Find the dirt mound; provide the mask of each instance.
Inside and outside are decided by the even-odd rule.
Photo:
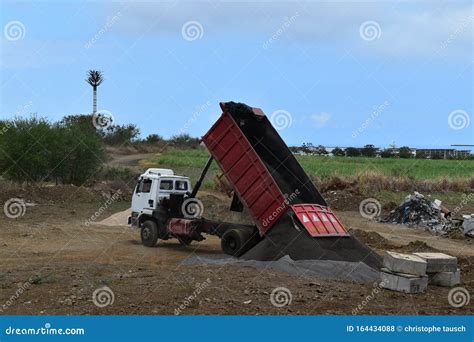
[[[74,203],[93,203],[99,201],[103,201],[111,198],[115,201],[130,201],[133,189],[126,183],[122,181],[106,181],[97,183],[92,186],[58,185],[33,185],[26,187],[13,187],[4,189],[0,189],[0,201],[4,202],[11,198],[20,198],[27,202],[38,204],[51,204]]]
[[[130,216],[131,212],[131,208],[125,210],[124,211],[118,212],[108,217],[103,220],[98,222],[94,222],[93,224],[96,224],[108,226],[127,226],[128,224],[128,217]]]
[[[424,241],[416,240],[417,241],[413,241],[406,245],[398,248],[400,250],[407,253],[422,252],[438,252],[440,251],[430,246],[425,242]]]
[[[366,197],[359,192],[355,190],[341,190],[339,191],[333,190],[324,193],[324,196],[329,205],[333,209],[343,211],[355,211],[359,210],[359,205]]]
[[[294,225],[291,217],[287,213],[282,219],[269,230],[264,239],[242,256],[243,259],[264,261],[277,260],[288,254],[294,260],[313,260],[315,259],[341,261],[362,262],[375,269],[379,269],[381,265],[381,257],[354,237],[355,236],[343,237],[335,237],[313,238],[304,230],[297,230]]]
[[[28,202],[32,202],[38,204],[51,204],[71,202],[91,203],[101,199],[100,195],[88,188],[84,187],[79,187],[72,185],[59,185],[57,186],[30,186],[26,188],[20,188],[8,189],[4,191],[0,191],[0,200],[4,202],[11,198],[19,198]]]
[[[351,191],[349,190],[355,186],[354,181],[348,181],[347,179],[343,179],[337,176],[333,176],[329,178],[322,181],[320,181],[319,187],[323,193],[330,191],[340,191],[344,190]]]
[[[358,239],[366,244],[371,247],[379,249],[383,249],[396,248],[396,246],[395,246],[382,236],[376,232],[370,231],[365,231],[357,229],[353,229],[349,231]]]
[[[129,181],[130,182],[125,182],[121,180],[115,180],[111,181],[106,181],[98,182],[89,188],[94,194],[99,196],[103,199],[108,199],[113,197],[114,201],[129,201],[131,200],[135,184],[135,182]]]

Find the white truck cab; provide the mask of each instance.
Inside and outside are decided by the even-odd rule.
[[[137,220],[139,216],[143,214],[152,215],[153,212],[162,201],[169,198],[171,194],[185,194],[192,191],[191,183],[188,177],[174,175],[173,169],[148,168],[139,178],[132,197],[132,214],[129,218],[129,222],[132,226],[137,227]]]

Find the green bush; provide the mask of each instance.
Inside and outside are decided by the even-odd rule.
[[[163,137],[157,134],[151,134],[147,136],[147,137],[144,141],[144,142],[152,144],[157,143],[163,142]]]
[[[199,147],[199,143],[201,139],[192,137],[188,134],[179,134],[171,137],[168,142],[172,147],[181,148],[194,148],[192,149]]]
[[[52,130],[56,132],[59,138],[54,145],[57,151],[54,162],[62,157],[63,159],[56,164],[61,170],[57,177],[64,183],[81,184],[95,174],[105,160],[105,154],[101,137],[100,132],[90,128],[93,119],[90,119],[90,126],[85,126],[81,123],[63,121],[57,124],[52,126]],[[55,167],[53,163],[50,167]]]
[[[38,181],[48,176],[49,168],[49,159],[52,153],[51,148],[48,144],[51,139],[50,123],[46,119],[34,117],[29,119],[17,118],[13,120],[3,122],[0,138],[0,166],[4,177],[21,183],[25,182]]]
[[[124,167],[110,166],[104,166],[97,174],[94,178],[98,180],[127,180],[133,177],[134,173],[128,168]]]
[[[70,116],[66,117],[58,123],[53,124],[45,119],[34,116],[28,119],[20,118],[4,121],[0,125],[0,170],[5,178],[21,183],[26,183],[51,180],[64,183],[81,184],[95,173],[103,162],[104,152],[100,133],[95,130],[92,125],[91,116],[83,115],[81,116]]]
[[[128,124],[120,126],[118,125],[113,125],[104,130],[103,135],[103,139],[106,144],[111,145],[123,145],[130,144],[136,141],[140,134],[140,129],[136,125],[132,124]]]

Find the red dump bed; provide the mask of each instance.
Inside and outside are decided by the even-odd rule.
[[[255,221],[262,235],[285,213],[288,207],[285,203],[285,199],[271,175],[256,153],[255,151],[234,120],[229,114],[224,112],[218,120],[212,127],[202,140],[230,182],[233,186],[241,201],[249,210],[252,217]]]
[[[298,220],[311,236],[315,237],[334,236],[347,236],[347,232],[341,223],[328,207],[326,202],[307,175],[287,146],[261,110],[236,103],[221,103],[223,114],[202,139],[208,149],[233,187],[243,205],[247,207],[262,236],[290,209],[294,219]]]

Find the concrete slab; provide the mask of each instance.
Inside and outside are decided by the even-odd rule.
[[[434,273],[429,275],[429,284],[435,285],[439,286],[450,287],[457,285],[461,283],[461,276],[460,271],[459,269],[454,272],[444,272]]]
[[[456,272],[457,268],[457,258],[443,253],[412,253],[421,258],[427,262],[427,266],[426,273],[449,272]]]
[[[426,275],[427,262],[418,256],[407,254],[386,251],[383,261],[383,266],[392,272],[397,273],[409,274],[418,276],[422,276]]]
[[[426,290],[428,283],[428,276],[416,276],[408,274],[397,273],[393,273],[386,269],[382,269],[381,276],[381,281],[380,286],[383,288],[399,292],[407,293],[411,294],[424,292]]]

